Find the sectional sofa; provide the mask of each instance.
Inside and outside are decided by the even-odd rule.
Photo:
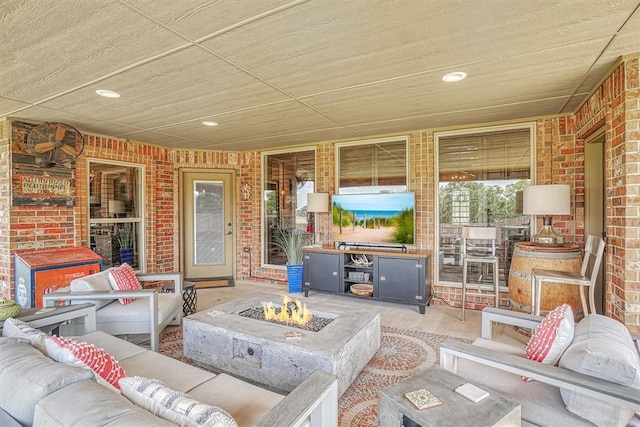
[[[74,425],[145,426],[176,425],[134,404],[113,388],[97,382],[92,370],[56,362],[32,345],[16,338],[0,338],[0,426],[70,426]],[[128,377],[135,376],[159,379],[173,390],[187,393],[190,397],[204,403],[222,408],[232,416],[239,426],[337,426],[337,381],[335,376],[316,371],[288,395],[284,396],[226,374],[215,374],[138,346],[101,331],[97,331],[77,338],[106,351],[118,361]]]

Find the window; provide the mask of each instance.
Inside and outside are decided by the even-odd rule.
[[[307,215],[306,207],[307,203],[307,194],[314,192],[315,184],[315,149],[303,149],[299,151],[276,152],[264,153],[262,157],[263,171],[263,198],[262,203],[263,225],[263,264],[276,265],[286,265],[287,261],[283,251],[276,243],[279,235],[280,229],[304,234],[309,243],[313,243],[313,214]]]
[[[336,153],[338,189],[338,194],[354,193],[403,192],[407,190],[407,153],[408,137],[383,138],[382,139],[336,144]]]
[[[337,190],[331,202],[332,237],[334,241],[351,246],[402,246],[415,244],[415,195],[407,192],[408,187],[407,170],[408,137],[404,136],[393,137],[336,144],[336,184]]]
[[[144,258],[143,251],[144,247],[142,190],[143,171],[142,167],[129,164],[89,160],[88,164],[89,214],[89,235],[90,247],[103,258],[103,266],[106,268],[126,262],[136,269],[143,269],[140,260]]]
[[[511,256],[516,241],[528,239],[530,218],[522,215],[522,207],[518,202],[522,189],[530,183],[533,160],[531,153],[533,145],[534,125],[516,125],[487,129],[437,133],[436,138],[436,150],[438,157],[438,208],[439,212],[438,221],[439,255],[437,262],[438,282],[460,283],[462,278],[461,239],[462,227],[466,225],[495,226],[499,235],[500,283],[507,285]],[[493,278],[480,272],[476,275],[469,273],[469,282],[492,283]]]

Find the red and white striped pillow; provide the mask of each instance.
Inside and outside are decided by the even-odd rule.
[[[45,336],[45,344],[49,357],[56,361],[67,365],[88,368],[94,372],[99,382],[106,383],[120,390],[119,380],[125,376],[125,372],[117,360],[102,349],[96,347],[95,345],[66,338],[54,336]]]
[[[142,287],[135,274],[131,266],[124,262],[122,265],[109,269],[109,278],[112,289],[117,290],[140,290]],[[120,303],[124,305],[131,303],[134,299],[130,298],[119,298]]]
[[[568,304],[564,303],[553,310],[543,319],[541,323],[535,331],[528,344],[524,355],[529,359],[537,361],[542,363],[555,365],[558,361],[564,351],[568,348],[572,341],[574,336],[574,318],[572,309]]]

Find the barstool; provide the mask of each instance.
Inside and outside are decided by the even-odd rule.
[[[463,264],[461,320],[465,321],[465,308],[467,295],[474,296],[487,296],[481,292],[467,293],[466,289],[468,272],[467,271],[469,263],[478,263],[483,267],[489,264],[493,266],[493,276],[495,299],[495,307],[498,307],[499,301],[499,258],[495,255],[496,245],[497,231],[495,227],[479,227],[465,226],[462,230],[462,236],[463,240],[462,249]],[[484,269],[480,273],[480,280],[482,280]]]

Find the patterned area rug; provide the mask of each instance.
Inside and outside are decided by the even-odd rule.
[[[417,373],[439,362],[439,348],[441,343],[450,339],[461,341],[461,339],[442,335],[438,335],[417,331],[381,326],[381,343],[380,348],[339,400],[339,426],[344,427],[360,427],[377,426],[377,408],[378,390]],[[192,362],[183,356],[182,347],[182,329],[176,329],[165,334],[161,341],[160,348],[161,353],[189,364]]]

